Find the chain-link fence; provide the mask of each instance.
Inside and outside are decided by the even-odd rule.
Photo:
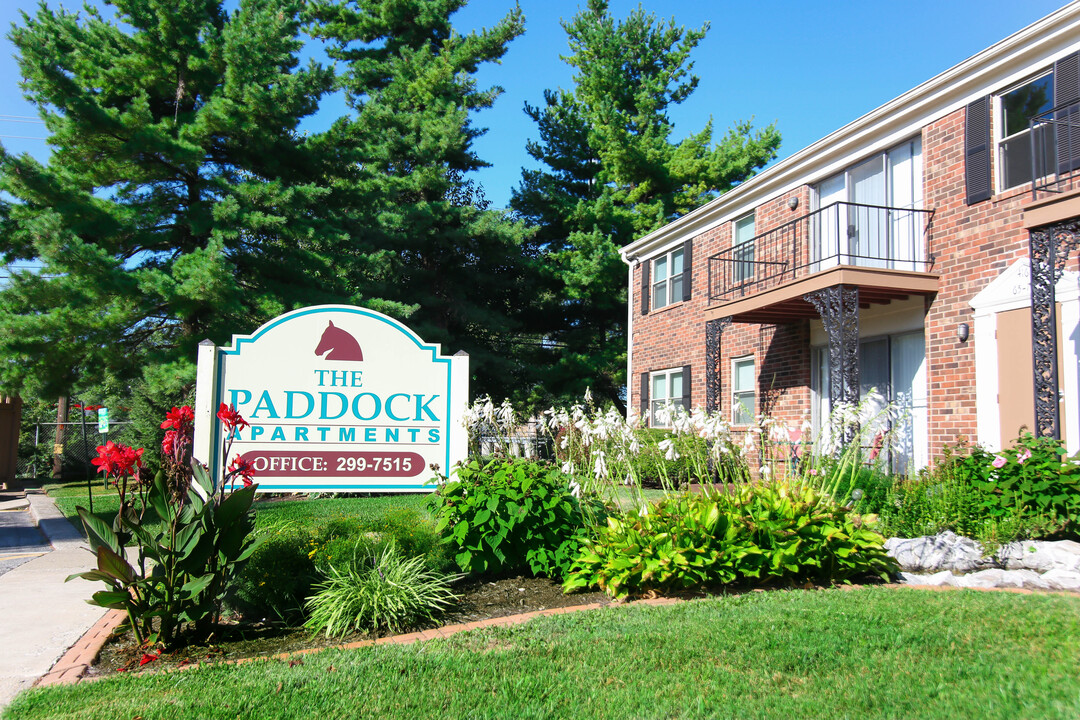
[[[16,477],[29,478],[53,474],[55,456],[60,455],[62,459],[62,477],[84,477],[88,472],[93,474],[96,470],[89,461],[97,456],[96,447],[109,440],[127,444],[132,424],[128,422],[111,423],[107,435],[98,434],[97,422],[59,424],[55,423],[34,423],[24,425],[21,432]]]

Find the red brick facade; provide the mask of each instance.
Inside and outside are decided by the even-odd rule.
[[[965,107],[961,107],[922,126],[923,208],[934,210],[929,250],[936,258],[930,272],[940,277],[937,295],[927,298],[924,324],[929,457],[936,457],[943,445],[956,442],[960,436],[977,439],[974,336],[961,343],[956,336],[960,322],[973,327],[970,300],[1018,258],[1028,256],[1028,234],[1023,225],[1022,205],[1031,198],[1030,184],[994,195],[990,199],[967,206],[965,190]],[[632,290],[632,358],[628,382],[632,409],[641,409],[641,373],[691,365],[691,401],[694,406],[706,405],[705,365],[706,361],[705,313],[708,308],[708,257],[731,247],[733,222],[725,221],[693,237],[692,299],[641,314],[641,262],[634,268]],[[779,325],[733,324],[722,335],[720,372],[721,386],[720,407],[731,413],[731,359],[753,354],[757,373],[757,412],[766,412],[796,426],[811,408],[810,322],[803,320]],[[804,185],[757,205],[755,233],[759,235],[808,213],[812,187]],[[791,210],[788,198],[798,197],[798,208]],[[1073,256],[1068,269],[1077,270],[1078,262]]]

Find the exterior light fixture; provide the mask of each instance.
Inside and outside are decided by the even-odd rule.
[[[968,323],[960,323],[957,328],[957,337],[960,343],[966,342],[969,338],[970,332],[970,328]]]
[[[787,204],[788,208],[793,211],[798,208],[799,204],[799,199],[796,195],[788,199]]]

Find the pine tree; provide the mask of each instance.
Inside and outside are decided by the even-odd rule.
[[[222,0],[114,0],[117,21],[108,21],[90,7],[81,15],[41,7],[10,34],[18,50],[25,96],[37,105],[49,130],[52,153],[47,165],[0,151],[0,189],[12,198],[0,208],[0,249],[3,261],[36,258],[44,264],[41,273],[18,275],[0,295],[0,385],[10,391],[33,385],[52,397],[113,378],[141,380],[140,394],[158,404],[173,402],[191,387],[197,343],[206,338],[223,345],[233,332],[249,331],[282,311],[321,300],[350,300],[332,268],[330,244],[341,236],[321,220],[320,207],[331,191],[318,179],[323,170],[309,142],[296,129],[332,85],[332,72],[317,65],[298,67],[300,0],[243,0],[235,13],[225,12]]]
[[[573,90],[547,91],[543,107],[526,106],[526,113],[537,123],[541,140],[528,143],[528,153],[546,168],[524,172],[521,185],[514,192],[510,206],[539,228],[537,241],[542,247],[550,307],[541,316],[558,320],[546,332],[555,357],[544,381],[552,393],[561,397],[580,396],[587,386],[624,409],[621,396],[625,378],[626,268],[617,255],[620,248],[742,182],[775,157],[780,140],[774,125],[755,131],[749,122],[738,122],[714,145],[711,120],[702,130],[676,142],[668,109],[686,100],[698,85],[689,56],[708,29],[687,30],[637,9],[621,22],[611,16],[607,0],[589,0],[588,7],[564,25],[572,53],[562,59],[576,69]]]
[[[337,210],[352,221],[350,233],[358,255],[340,264],[350,283],[373,288],[376,295],[409,307],[408,323],[422,338],[442,343],[446,351],[466,350],[472,357],[473,391],[503,397],[519,386],[523,370],[514,341],[521,329],[522,297],[528,297],[526,227],[491,209],[468,174],[487,165],[475,153],[472,142],[484,131],[474,126],[469,113],[491,106],[502,88],[477,89],[474,74],[482,63],[499,61],[508,43],[523,31],[521,11],[517,8],[491,28],[462,36],[454,30],[450,17],[466,0],[323,0],[313,4],[314,33],[330,43],[328,54],[340,62],[339,78],[352,114],[333,130],[342,164],[340,175],[345,204]]]

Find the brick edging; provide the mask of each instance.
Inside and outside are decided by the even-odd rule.
[[[43,686],[75,683],[81,680],[100,652],[105,643],[113,631],[126,617],[126,613],[120,610],[112,609],[107,612],[53,665],[50,671],[35,681],[34,686]]]
[[[454,624],[426,630],[324,647],[303,649],[265,656],[258,656],[218,661],[212,664],[240,664],[263,660],[283,660],[302,655],[337,649],[353,649],[370,646],[393,644],[405,645],[416,642],[449,637],[458,633],[487,627],[508,626],[522,624],[536,617],[599,609],[613,604],[602,602],[548,609],[464,623]],[[125,618],[126,614],[119,610],[110,610],[54,665],[50,671],[35,682],[33,686],[44,686],[61,684],[73,684],[86,680],[99,679],[86,677],[86,673],[97,657],[112,632]],[[663,597],[635,601],[624,604],[655,606],[673,605],[684,601],[678,598]],[[199,667],[200,663],[169,668],[168,672]]]

